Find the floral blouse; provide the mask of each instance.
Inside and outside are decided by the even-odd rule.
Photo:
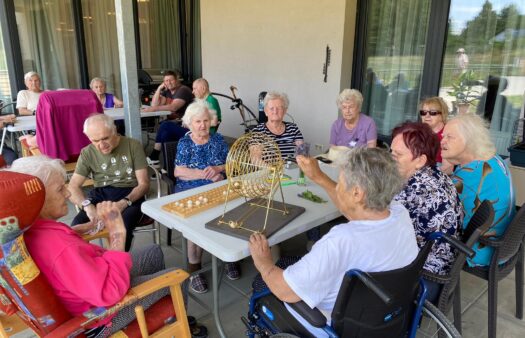
[[[463,211],[456,189],[449,177],[433,166],[426,166],[419,170],[409,179],[404,189],[394,198],[407,208],[413,223],[419,248],[423,247],[432,233],[438,231],[457,238],[462,225]],[[455,253],[451,245],[441,239],[432,248],[423,269],[442,276],[448,272],[455,257]]]
[[[177,153],[175,162],[175,166],[184,166],[191,169],[204,169],[209,166],[225,165],[228,152],[228,146],[221,135],[216,133],[212,135],[211,134],[208,142],[202,145],[198,145],[193,142],[189,134],[180,139],[177,148]],[[202,186],[208,184],[213,183],[213,181],[204,179],[186,180],[180,179],[178,178],[176,182],[175,191],[178,192]]]

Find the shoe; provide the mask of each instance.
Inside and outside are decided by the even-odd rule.
[[[201,274],[198,274],[190,276],[190,289],[194,292],[200,294],[206,293],[208,290],[207,282],[203,275]]]
[[[152,160],[148,157],[145,159],[147,160],[147,164],[155,168],[156,169],[160,169],[160,161],[158,160]]]
[[[240,269],[237,263],[235,262],[231,263],[226,263],[225,266],[226,276],[231,280],[237,280],[239,279],[241,274]]]
[[[192,337],[193,338],[204,338],[208,337],[208,331],[206,327],[197,323],[195,317],[191,316],[187,316],[189,327],[190,325],[190,330]]]
[[[157,180],[158,178],[156,174],[155,173],[150,176],[150,180]]]

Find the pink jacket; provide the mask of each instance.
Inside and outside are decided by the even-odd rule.
[[[132,264],[130,253],[106,250],[98,246],[86,242],[67,225],[53,220],[38,218],[24,235],[27,248],[34,261],[48,280],[58,297],[70,313],[75,316],[80,315],[90,308],[101,306],[112,306],[126,294],[130,286],[130,271]]]

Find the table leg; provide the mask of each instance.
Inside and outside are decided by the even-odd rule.
[[[225,338],[226,336],[222,327],[222,326],[219,314],[219,291],[218,268],[218,259],[212,254],[212,281],[213,287],[212,285],[213,299],[213,310],[215,322],[218,331],[221,338]]]
[[[183,264],[183,269],[186,271],[188,271],[189,265],[188,259],[187,240],[183,235],[182,237],[182,243],[181,248],[182,252]]]

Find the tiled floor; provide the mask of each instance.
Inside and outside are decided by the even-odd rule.
[[[224,277],[220,290],[220,315],[224,329],[228,337],[245,337],[245,328],[239,317],[246,314],[251,290],[251,282],[256,273],[252,260],[248,258],[242,261],[242,279],[233,282]],[[487,336],[487,287],[485,282],[475,277],[463,273],[461,283],[463,318],[463,336],[481,338]],[[499,283],[498,304],[498,337],[525,337],[525,322],[514,317],[515,301],[514,273]],[[192,294],[189,304],[188,313],[196,317],[200,322],[208,327],[210,337],[218,337],[213,317],[209,310],[201,304],[211,308],[212,304],[212,295],[210,290],[208,293],[200,295]],[[180,252],[181,244],[180,235],[174,234],[175,238],[171,247],[165,246],[166,234],[166,229],[162,226],[161,239],[167,267],[175,267],[183,265]],[[292,254],[304,254],[306,237],[301,235],[281,244],[281,255]],[[135,235],[134,246],[139,246],[152,242],[152,236],[148,234]],[[61,219],[66,223],[70,222],[75,212],[71,206],[69,215]],[[26,332],[15,335],[16,338],[34,336]],[[203,262],[209,265],[210,257],[205,252]],[[211,279],[211,271],[207,271],[206,275],[210,285]]]

